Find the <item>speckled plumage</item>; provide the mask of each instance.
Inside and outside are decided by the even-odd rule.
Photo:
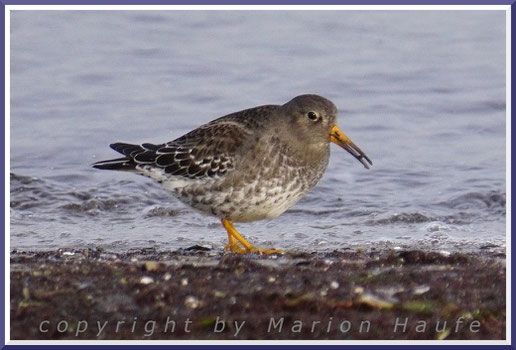
[[[316,95],[301,95],[282,105],[266,105],[240,111],[217,119],[194,130],[175,140],[159,145],[145,143],[141,145],[115,143],[109,146],[125,157],[96,163],[92,166],[100,169],[127,170],[147,176],[155,180],[181,200],[204,213],[236,222],[244,222],[276,217],[292,206],[317,184],[327,167],[330,151],[331,131],[336,122],[337,109],[331,101]],[[345,148],[367,167],[364,159],[371,161],[354,145],[353,151]]]

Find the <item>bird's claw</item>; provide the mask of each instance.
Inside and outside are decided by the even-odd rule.
[[[283,251],[282,250],[272,249],[263,249],[257,248],[253,246],[249,249],[246,249],[248,253],[256,253],[260,255],[268,255],[277,254],[282,255],[283,253]]]
[[[234,242],[235,243],[229,243],[225,246],[224,250],[226,251],[230,251],[234,253],[243,254],[253,254],[266,255],[279,254],[279,255],[283,254],[283,250],[271,249],[263,249],[257,248],[253,246],[246,248],[241,247],[238,243]]]

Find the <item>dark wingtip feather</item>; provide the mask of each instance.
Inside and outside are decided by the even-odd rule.
[[[97,162],[92,164],[92,167],[97,169],[106,170],[114,170],[127,171],[134,170],[136,166],[136,163],[131,160],[131,159],[127,157],[122,157],[124,158],[120,158],[102,161]]]

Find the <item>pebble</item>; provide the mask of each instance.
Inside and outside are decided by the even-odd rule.
[[[184,303],[185,305],[186,306],[192,309],[195,309],[199,307],[199,300],[197,297],[193,296],[187,296]]]
[[[414,288],[413,293],[413,294],[417,295],[421,295],[429,291],[430,289],[430,287],[426,285],[422,285]]]
[[[362,294],[364,292],[364,288],[362,287],[356,287],[353,292],[356,294]]]
[[[149,284],[154,283],[154,279],[152,277],[148,276],[145,276],[141,278],[140,283],[145,285]]]

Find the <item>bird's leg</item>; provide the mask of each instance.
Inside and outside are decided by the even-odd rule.
[[[232,235],[231,235],[229,230],[227,230],[229,243],[226,245],[224,249],[225,251],[229,250],[233,252],[237,252],[238,253],[243,254],[246,252],[244,248],[243,249]]]
[[[226,219],[222,219],[222,224],[227,231],[229,239],[229,244],[224,248],[241,254],[246,253],[259,253],[268,255],[271,254],[283,254],[282,250],[270,249],[259,249],[252,245],[241,235],[238,232],[234,227],[231,221]],[[237,241],[245,248],[243,249],[238,245]]]
[[[236,230],[230,220],[222,219],[222,224],[227,231],[229,241],[224,250],[230,250],[238,253],[243,254],[249,251],[249,249],[254,248],[251,244],[246,241]],[[239,244],[239,242],[245,247],[243,249]],[[237,241],[238,236],[240,239]]]

